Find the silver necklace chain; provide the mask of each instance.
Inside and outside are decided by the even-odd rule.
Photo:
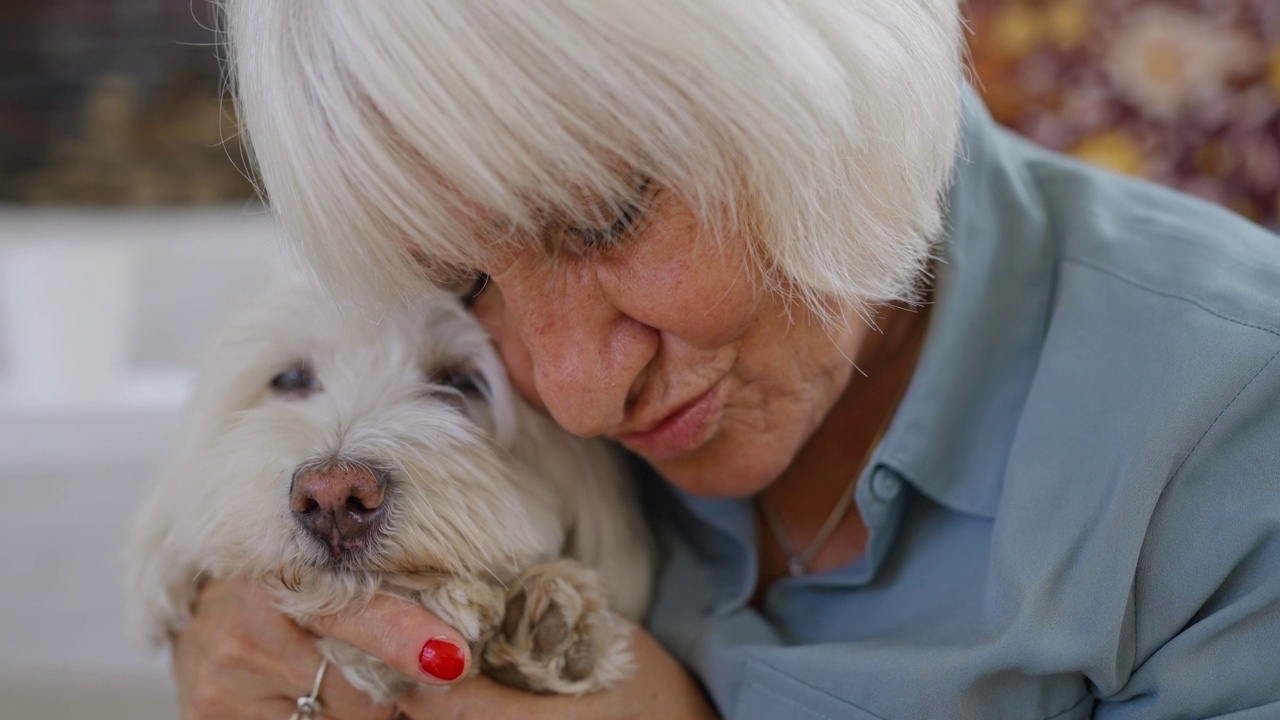
[[[858,480],[877,450],[891,420],[891,415],[883,423],[858,465],[855,473],[813,540],[803,549],[797,550],[790,540],[779,515],[763,494],[757,496],[759,507],[772,535],[787,559],[787,572],[792,577],[799,577],[812,572],[812,562],[816,556],[826,545],[853,503]]]
[[[790,576],[799,577],[809,573],[813,559],[825,546],[847,512],[854,499],[856,486],[859,475],[855,474],[814,539],[802,550],[797,550],[792,544],[775,509],[762,495],[759,499],[761,513],[779,546],[787,557],[787,571]]]

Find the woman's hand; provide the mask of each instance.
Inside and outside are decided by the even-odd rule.
[[[201,589],[191,623],[174,638],[174,664],[183,719],[288,720],[295,710],[297,697],[309,694],[322,658],[315,647],[316,636],[277,610],[268,592],[242,580],[211,580]],[[457,633],[426,610],[391,596],[381,596],[358,614],[322,618],[310,628],[316,633],[331,636],[374,654],[405,674],[427,684],[445,683],[425,673],[418,662],[426,641],[441,637],[462,649],[464,662],[469,662],[465,643]],[[351,686],[336,669],[327,672],[319,692],[325,720],[387,720],[395,715],[395,708],[374,704],[367,695]]]
[[[502,685],[484,676],[470,678],[448,688],[420,687],[400,702],[400,711],[411,720],[620,720],[658,718],[665,720],[715,720],[719,718],[698,686],[680,664],[647,633],[637,628],[633,635],[632,645],[637,671],[633,677],[608,690],[576,697],[534,694]]]
[[[424,609],[392,596],[381,596],[357,613],[319,618],[306,630],[276,609],[269,592],[242,580],[211,580],[201,589],[191,623],[174,639],[174,662],[183,720],[214,719],[287,720],[295,710],[296,698],[309,693],[322,658],[314,647],[318,635],[332,637],[377,656],[396,669],[428,686],[449,684],[425,672],[418,662],[426,642],[442,638],[462,649],[464,662],[470,664],[467,646],[458,633]],[[526,719],[599,720],[660,717],[675,720],[714,720],[717,716],[692,678],[646,632],[637,629],[632,637],[637,674],[611,690],[578,697],[537,695],[501,685],[483,676],[463,680],[451,688],[421,687],[401,701],[399,711],[412,720]],[[367,695],[351,686],[338,671],[327,672],[319,692],[325,720],[390,720],[398,709],[373,703]]]

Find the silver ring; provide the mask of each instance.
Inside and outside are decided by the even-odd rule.
[[[318,696],[323,679],[328,666],[328,660],[323,658],[316,674],[311,693],[296,698],[296,710],[289,720],[313,720],[317,714],[322,711],[323,705]]]

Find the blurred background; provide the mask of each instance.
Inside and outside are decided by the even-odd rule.
[[[164,657],[137,647],[125,636],[121,557],[126,528],[169,443],[199,348],[215,324],[280,268],[272,219],[253,200],[231,109],[222,96],[211,8],[204,0],[0,0],[0,494],[7,498],[0,544],[0,720],[177,718]]]
[[[200,346],[219,320],[282,268],[273,221],[254,200],[250,166],[236,137],[233,109],[222,94],[212,13],[204,0],[0,0],[0,492],[7,500],[0,545],[0,720],[89,717],[100,720],[176,717],[164,658],[136,648],[126,639],[119,560],[125,529],[170,439]],[[1120,172],[1142,176],[1203,196],[1273,228],[1280,226],[1280,1],[1269,0],[967,0],[975,80],[997,119],[1036,141]]]
[[[964,0],[972,30],[970,51],[979,87],[996,119],[1040,143],[1119,172],[1152,179],[1223,205],[1275,230],[1280,222],[1280,0]]]

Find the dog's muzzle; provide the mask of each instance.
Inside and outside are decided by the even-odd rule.
[[[385,472],[359,464],[338,463],[321,466],[306,466],[294,474],[290,490],[290,509],[296,521],[328,550],[333,561],[340,561],[366,547],[386,513],[385,503],[388,479]]]

